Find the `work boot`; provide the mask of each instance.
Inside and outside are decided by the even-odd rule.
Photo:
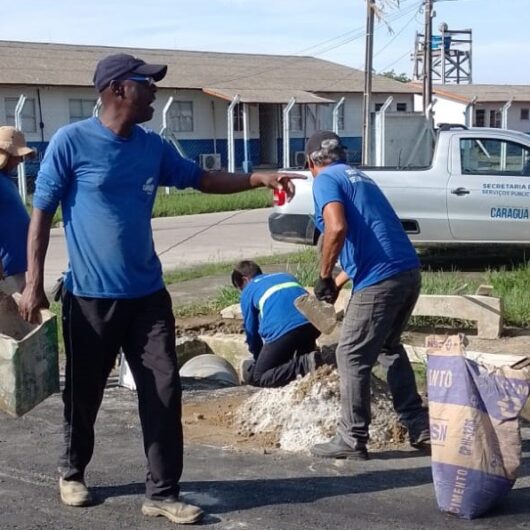
[[[409,433],[410,445],[414,448],[424,452],[427,454],[431,454],[431,444],[430,431],[428,427],[423,429],[416,434]]]
[[[328,365],[333,367],[337,367],[336,350],[335,348],[328,346],[323,346],[320,350],[316,352],[316,357],[315,355],[317,367],[324,365]]]
[[[142,506],[142,513],[147,516],[157,517],[158,516],[163,516],[167,518],[171,521],[178,524],[194,524],[201,520],[204,514],[203,510],[196,506],[177,500],[173,497],[162,500],[156,500],[146,499]]]
[[[307,354],[309,362],[310,371],[313,372],[324,365],[328,365],[333,367],[337,367],[336,359],[335,350],[326,346],[324,349],[320,350],[313,351]]]
[[[331,440],[325,443],[314,445],[310,450],[311,454],[318,457],[325,458],[345,459],[366,460],[369,458],[365,443],[357,442],[355,448],[353,448],[346,443],[338,433]]]
[[[252,374],[254,367],[255,363],[254,359],[245,359],[241,361],[239,368],[240,380],[242,384],[251,384]]]
[[[61,500],[65,505],[79,507],[92,505],[93,499],[84,481],[80,480],[66,480],[61,477],[59,480],[59,487]]]

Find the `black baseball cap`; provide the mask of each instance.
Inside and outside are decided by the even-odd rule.
[[[305,148],[305,152],[306,156],[308,156],[315,151],[319,151],[322,147],[322,142],[326,140],[336,140],[341,148],[345,148],[339,136],[333,132],[328,130],[321,130],[314,132],[307,142]]]
[[[162,80],[165,76],[167,72],[167,65],[153,64],[148,64],[144,61],[131,55],[122,53],[107,56],[100,60],[97,64],[93,79],[94,84],[97,90],[101,92],[108,86],[112,80],[120,80],[129,75],[137,75],[151,77],[156,81]]]

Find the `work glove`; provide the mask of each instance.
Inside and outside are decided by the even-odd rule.
[[[336,301],[339,292],[337,287],[334,281],[331,277],[325,278],[319,277],[314,287],[314,294],[317,299],[332,304]]]

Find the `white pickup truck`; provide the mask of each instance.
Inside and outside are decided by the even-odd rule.
[[[469,128],[447,125],[439,129],[431,165],[427,167],[410,169],[371,167],[359,167],[378,184],[393,206],[412,242],[417,246],[441,246],[459,244],[495,244],[530,245],[530,136],[516,131],[482,128]],[[269,228],[272,239],[311,245],[316,243],[320,234],[314,225],[314,208],[312,194],[312,177],[307,171],[299,172],[308,176],[307,180],[295,180],[296,194],[292,201],[287,203],[282,193],[275,193],[275,206],[269,218]]]

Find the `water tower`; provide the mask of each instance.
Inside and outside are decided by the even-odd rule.
[[[450,30],[446,23],[442,23],[439,28],[440,33],[432,36],[431,44],[432,64],[432,82],[440,84],[472,84],[472,29],[456,30]],[[417,81],[422,80],[425,64],[425,35],[417,32],[415,40],[413,79]]]

